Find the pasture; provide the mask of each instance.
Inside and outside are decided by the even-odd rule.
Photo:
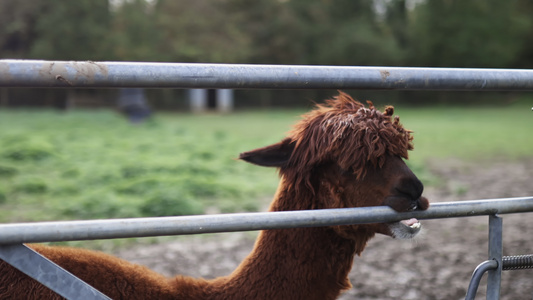
[[[9,222],[189,214],[265,210],[278,183],[276,171],[233,160],[242,152],[278,141],[305,110],[257,112],[239,112],[228,115],[157,114],[154,119],[144,124],[132,125],[119,115],[109,111],[73,111],[65,114],[52,111],[13,111],[0,111],[0,222]],[[396,105],[396,112],[406,127],[415,131],[415,148],[408,163],[426,186],[426,195],[433,202],[531,195],[532,146],[533,100],[505,107],[461,108],[446,107],[412,108]],[[478,217],[425,221],[422,236],[414,242],[402,243],[381,235],[376,237],[355,263],[351,278],[354,288],[346,292],[340,299],[457,299],[463,298],[472,269],[487,257],[487,218]],[[253,247],[255,237],[253,233],[242,233],[142,239],[135,244],[128,240],[68,242],[85,247],[106,249],[129,261],[145,265],[166,275],[180,274],[210,278],[229,274]],[[531,231],[530,214],[505,215],[504,238],[504,255],[530,254],[531,244],[523,233]],[[504,273],[502,284],[502,299],[522,299],[531,296],[530,270]],[[484,298],[483,282],[477,297]],[[361,281],[361,273],[368,277]]]
[[[143,124],[131,125],[122,116],[110,111],[74,111],[63,113],[53,111],[12,110],[0,112],[0,222],[8,222],[176,215],[263,210],[276,188],[278,180],[274,169],[260,168],[235,160],[239,153],[279,141],[305,110],[241,112],[226,115],[206,114],[202,115],[157,113],[153,119]],[[452,158],[483,163],[495,160],[502,161],[531,157],[533,118],[531,103],[524,102],[504,107],[462,108],[439,107],[429,108],[410,108],[397,105],[396,110],[405,126],[415,132],[415,150],[411,152],[409,164],[426,185],[438,185],[439,181],[425,165],[430,160]]]

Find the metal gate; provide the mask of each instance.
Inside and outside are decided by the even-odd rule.
[[[501,271],[507,269],[533,267],[533,255],[514,257],[502,257],[502,220],[499,214],[533,212],[533,197],[465,201],[433,204],[427,211],[397,213],[388,207],[373,207],[281,212],[150,218],[6,224],[0,225],[0,258],[39,281],[67,299],[109,299],[104,295],[24,245],[23,243],[157,236],[305,227],[391,222],[409,218],[426,219],[466,217],[484,215],[489,217],[489,258],[475,270],[466,298],[473,299],[482,275],[488,270],[487,299],[499,299]],[[533,91],[533,70],[428,68],[370,67],[218,64],[145,63],[139,62],[81,62],[18,60],[0,60],[0,87],[101,88],[143,87],[148,88],[313,89],[447,90],[462,91]]]

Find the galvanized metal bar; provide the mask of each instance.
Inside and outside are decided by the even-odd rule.
[[[498,263],[494,260],[487,260],[477,266],[472,275],[471,280],[468,287],[466,297],[465,295],[465,300],[474,300],[481,280],[485,272],[499,268],[498,267]]]
[[[38,281],[60,295],[68,299],[110,300],[110,298],[57,265],[33,250],[21,244],[13,244],[9,245],[0,245],[0,258],[32,278]],[[25,296],[21,295],[22,299]]]
[[[50,222],[28,223],[17,223],[0,225],[0,244],[82,240],[177,235],[273,229],[372,223],[392,222],[410,218],[427,219],[461,217],[526,212],[533,212],[533,197],[514,198],[438,203],[433,204],[427,211],[418,211],[403,213],[397,213],[387,206],[373,207],[318,210],[230,214],[190,216],[144,218]]]
[[[285,65],[219,64],[183,63],[127,62],[57,61],[29,60],[0,60],[0,87],[23,87],[30,88],[43,87],[66,88],[114,88],[133,87],[156,88],[219,88],[242,89],[368,89],[391,90],[447,90],[466,91],[533,90],[533,70],[525,69],[472,69],[448,68],[380,67],[331,66]]]
[[[503,219],[496,215],[489,215],[489,259],[497,262],[497,268],[489,270],[487,284],[487,300],[497,300],[500,298],[501,276],[502,269],[503,263],[502,264],[503,248],[502,234],[503,228]]]

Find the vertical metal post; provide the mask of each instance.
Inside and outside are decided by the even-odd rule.
[[[502,239],[502,231],[503,223],[502,218],[496,215],[489,215],[489,259],[496,261],[498,265],[496,269],[489,270],[488,274],[487,287],[487,300],[498,300],[500,296],[501,277],[502,267],[503,244]]]

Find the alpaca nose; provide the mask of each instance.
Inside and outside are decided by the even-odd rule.
[[[422,197],[423,189],[423,184],[414,176],[410,177],[399,179],[396,183],[391,190],[390,195],[385,198],[385,205],[390,207],[399,212],[411,211],[416,210],[425,210],[429,205],[427,199],[424,197]]]
[[[418,178],[414,176],[410,177],[401,179],[398,181],[394,188],[395,192],[408,198],[416,202],[421,196],[423,192],[424,188],[422,182]]]

